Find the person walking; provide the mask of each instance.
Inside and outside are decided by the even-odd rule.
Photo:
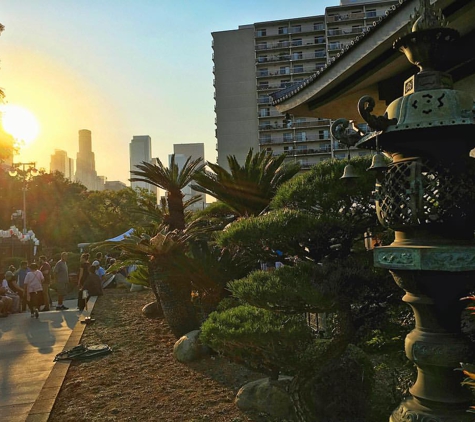
[[[55,265],[53,271],[56,281],[57,290],[58,296],[58,302],[55,310],[65,310],[69,309],[63,303],[64,298],[67,294],[69,281],[69,276],[67,263],[68,253],[66,252],[61,252],[61,258]]]
[[[30,270],[27,274],[24,281],[24,286],[26,293],[27,297],[27,301],[31,312],[31,317],[39,318],[38,309],[41,298],[42,300],[43,292],[42,294],[44,278],[42,272],[38,268],[38,263],[31,263],[29,266]]]
[[[27,261],[21,261],[19,269],[14,273],[16,280],[18,286],[23,289],[24,287],[24,280],[29,270]],[[21,310],[22,312],[26,311],[27,303],[26,294],[24,294],[22,298]]]
[[[40,311],[50,311],[50,298],[49,291],[51,280],[51,267],[44,255],[39,257],[40,266],[40,270],[42,273],[44,278],[43,285],[43,301],[44,307]]]

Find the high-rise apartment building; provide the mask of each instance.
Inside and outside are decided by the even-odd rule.
[[[152,158],[151,137],[147,135],[143,135],[141,136],[133,136],[133,137],[129,145],[130,171],[137,170],[136,165],[141,164],[144,162],[149,163],[153,163],[154,161]],[[133,189],[138,188],[143,188],[148,190],[156,194],[158,189],[154,186],[144,182],[131,182],[131,186]]]
[[[50,166],[50,172],[53,173],[57,171],[62,173],[66,179],[73,181],[74,179],[74,160],[71,158],[69,158],[66,151],[58,149],[55,149],[55,154],[51,155]]]
[[[304,169],[328,158],[346,158],[347,152],[346,147],[333,140],[330,133],[331,121],[323,116],[319,118],[295,118],[291,115],[283,115],[271,105],[270,94],[304,80],[330,63],[359,35],[363,33],[379,19],[396,0],[362,1],[342,0],[340,5],[326,8],[324,15],[257,23],[240,26],[238,30],[213,32],[213,49],[217,150],[219,166],[227,167],[227,155],[235,155],[242,163],[251,147],[255,151],[266,150],[276,155],[287,154],[289,160],[299,161]],[[364,155],[366,151],[353,150],[351,154]]]
[[[186,161],[190,158],[193,160],[200,158],[204,164],[204,143],[188,143],[184,144],[173,144],[175,158],[175,162],[180,170],[182,169]],[[182,191],[184,195],[184,201],[188,200],[195,196],[199,196],[200,200],[189,207],[189,209],[200,210],[204,209],[206,205],[206,195],[196,191],[191,188],[191,185],[187,185]]]
[[[76,165],[76,170],[75,177],[76,181],[86,186],[88,190],[104,190],[104,179],[98,176],[95,167],[95,156],[92,150],[92,139],[91,130],[83,129],[79,131],[79,150],[77,154]]]

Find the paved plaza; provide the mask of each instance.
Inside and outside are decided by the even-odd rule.
[[[92,297],[88,304],[88,311],[81,312],[77,310],[77,300],[67,300],[63,302],[69,310],[40,312],[38,320],[30,317],[30,312],[10,315],[6,318],[0,318],[0,422],[46,422],[69,367],[69,361],[54,362],[55,356],[63,350],[67,350],[79,344],[86,325],[79,322],[89,315],[92,309],[96,298]]]

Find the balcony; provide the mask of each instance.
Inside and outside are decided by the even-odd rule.
[[[343,36],[353,35],[355,36],[364,32],[365,32],[365,27],[359,27],[357,28],[337,29],[328,29],[327,33],[328,37]]]

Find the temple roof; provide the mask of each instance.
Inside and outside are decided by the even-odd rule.
[[[419,0],[400,0],[398,4],[390,7],[369,30],[358,36],[322,69],[303,81],[272,94],[273,104],[281,113],[289,113],[299,117],[317,117],[335,119],[344,116],[350,119],[361,120],[357,112],[357,101],[364,95],[369,95],[376,99],[375,114],[384,114],[387,105],[402,94],[403,81],[418,71],[417,67],[409,63],[403,54],[393,48],[393,44],[396,39],[408,33],[410,29],[408,25],[416,7],[419,7]],[[440,8],[449,22],[449,26],[459,31],[463,39],[457,46],[457,63],[449,63],[447,71],[451,72],[455,81],[474,73],[475,11],[475,2],[463,0],[438,0],[435,4],[435,8]]]

